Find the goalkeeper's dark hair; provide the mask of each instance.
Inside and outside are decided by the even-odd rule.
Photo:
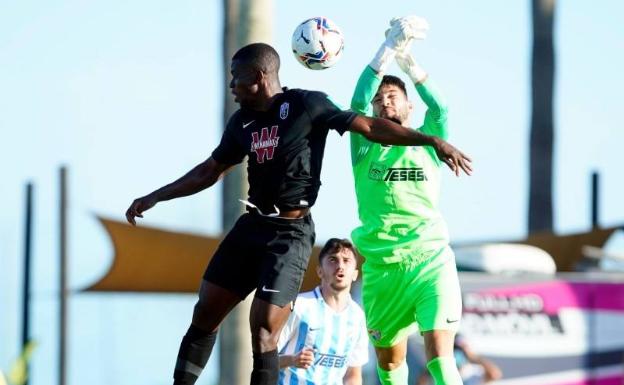
[[[404,82],[398,77],[391,75],[384,75],[382,79],[381,83],[379,87],[380,88],[384,86],[391,85],[395,86],[402,90],[406,97],[407,95],[406,86]]]
[[[241,48],[233,55],[232,60],[238,60],[248,65],[254,69],[262,71],[268,74],[277,74],[280,67],[280,57],[276,50],[270,45],[263,43],[252,43]]]
[[[358,258],[358,254],[353,244],[348,239],[330,238],[326,243],[321,250],[318,257],[319,264],[322,264],[322,260],[326,257],[330,255],[338,253],[344,249],[349,250],[353,253],[355,257],[357,262]]]

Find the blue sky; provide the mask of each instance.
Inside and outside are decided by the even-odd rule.
[[[22,242],[23,183],[35,181],[34,314],[33,333],[41,344],[34,357],[33,385],[48,384],[56,375],[56,287],[57,266],[56,215],[58,165],[68,164],[70,181],[70,284],[75,291],[97,280],[107,270],[114,252],[95,214],[120,219],[131,200],[178,177],[210,154],[222,130],[221,1],[67,1],[47,2],[6,0],[0,6],[0,167],[3,180],[0,191],[0,366],[4,370],[17,354]],[[432,26],[427,40],[414,46],[413,53],[444,92],[450,104],[451,141],[474,158],[475,176],[456,179],[448,172],[443,179],[441,205],[454,241],[522,238],[526,233],[530,58],[530,2],[489,0],[409,2],[395,0],[347,2],[320,0],[305,3],[274,0],[274,45],[282,55],[282,82],[284,86],[320,89],[347,105],[357,77],[377,49],[389,18],[413,13],[426,17]],[[596,3],[559,1],[556,18],[557,63],[555,121],[555,227],[558,232],[582,231],[589,227],[589,174],[593,169],[602,172],[601,217],[603,226],[624,222],[621,146],[624,138],[620,116],[624,85],[624,32],[620,18],[624,4],[613,0]],[[77,293],[71,300],[70,384],[168,384],[179,341],[189,321],[194,300],[192,295],[122,295]],[[313,211],[320,242],[332,236],[347,236],[357,223],[347,139],[332,133],[327,146],[320,197]],[[314,73],[297,64],[290,52],[290,35],[300,21],[319,14],[333,19],[343,30],[346,46],[342,60],[329,70]],[[213,234],[219,233],[220,188],[156,206],[141,223],[177,230]],[[420,125],[423,109],[418,107],[412,125]],[[213,378],[207,374],[199,384],[211,384]]]

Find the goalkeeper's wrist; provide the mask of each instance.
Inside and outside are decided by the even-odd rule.
[[[414,84],[422,84],[427,79],[428,75],[428,73],[415,61],[411,63],[408,74]]]
[[[385,42],[380,46],[375,56],[369,64],[370,67],[379,74],[382,74],[386,72],[394,58],[397,52],[396,50],[392,48]]]

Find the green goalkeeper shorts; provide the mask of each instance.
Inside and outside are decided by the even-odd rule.
[[[385,265],[364,263],[362,295],[369,337],[375,347],[388,347],[393,346],[417,330],[424,332],[432,330],[448,330],[457,331],[462,312],[461,293],[453,251],[448,246],[433,252],[425,261],[418,264],[407,264],[397,263]]]

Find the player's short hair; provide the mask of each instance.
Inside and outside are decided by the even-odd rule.
[[[280,67],[280,57],[276,50],[270,45],[263,43],[252,43],[241,48],[233,55],[232,60],[238,60],[245,63],[253,68],[264,72],[277,74]]]
[[[391,75],[384,75],[381,82],[378,90],[382,87],[384,86],[391,85],[395,86],[402,90],[402,91],[407,97],[407,92],[405,83],[398,77]]]
[[[348,239],[330,238],[325,244],[321,250],[318,257],[319,264],[321,264],[324,257],[333,254],[337,253],[344,249],[350,250],[356,258],[356,264],[358,260],[358,254],[353,244]]]

